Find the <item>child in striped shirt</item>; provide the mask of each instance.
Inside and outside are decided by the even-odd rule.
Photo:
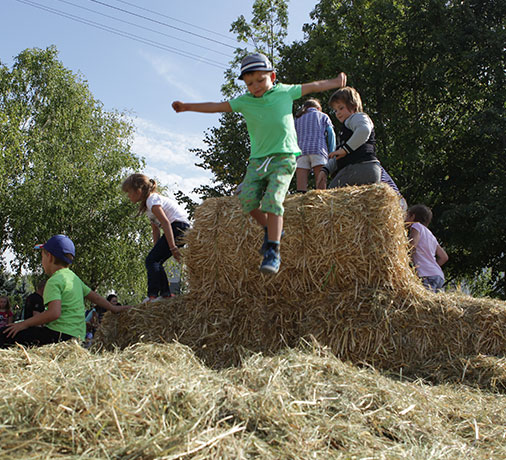
[[[308,174],[312,168],[316,180],[322,168],[328,162],[328,153],[334,151],[336,146],[334,129],[329,116],[322,112],[321,102],[315,98],[310,98],[305,102],[300,110],[296,113],[295,126],[299,146],[301,150],[301,155],[297,158],[296,179],[298,192],[306,192],[308,183]]]

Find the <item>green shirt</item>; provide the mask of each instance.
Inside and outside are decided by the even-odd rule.
[[[85,318],[84,297],[90,293],[91,289],[83,283],[77,275],[68,268],[63,268],[56,271],[49,279],[46,284],[43,295],[45,305],[52,301],[57,300],[61,300],[61,314],[59,318],[45,325],[50,329],[67,334],[84,340],[86,331]]]
[[[297,142],[297,138],[292,111],[293,101],[301,97],[301,85],[287,85],[278,83],[261,97],[257,98],[250,93],[245,94],[229,101],[232,111],[241,113],[245,118],[251,143],[251,153],[250,158],[259,158],[279,153],[290,153],[297,154],[301,152]]]

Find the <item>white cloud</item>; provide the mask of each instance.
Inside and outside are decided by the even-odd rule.
[[[137,155],[145,158],[146,166],[144,173],[150,177],[156,177],[161,184],[168,187],[169,191],[173,192],[180,190],[194,199],[198,199],[191,191],[198,186],[212,183],[212,174],[194,165],[199,159],[189,151],[190,148],[203,147],[202,134],[185,134],[177,133],[145,119],[137,118],[132,121],[137,128],[131,150]]]
[[[174,63],[170,58],[165,56],[163,57],[153,55],[141,50],[140,54],[143,59],[150,64],[154,71],[167,83],[171,86],[176,88],[184,95],[193,100],[198,100],[202,99],[199,93],[195,91],[191,85],[186,84],[184,79],[177,74],[181,67],[181,66]]]
[[[189,176],[182,176],[176,173],[161,170],[147,165],[143,173],[150,177],[156,178],[161,185],[169,187],[167,195],[170,195],[179,190],[193,199],[200,202],[196,194],[192,193],[193,189],[201,185],[208,185],[213,182],[209,174],[207,177],[203,174],[203,175],[187,177]]]
[[[135,154],[145,158],[147,162],[158,164],[183,165],[188,166],[193,165],[199,159],[189,150],[195,148],[204,148],[205,146],[202,140],[202,133],[198,134],[182,134],[167,129],[147,120],[140,118],[132,119],[132,121],[136,127],[132,149]]]

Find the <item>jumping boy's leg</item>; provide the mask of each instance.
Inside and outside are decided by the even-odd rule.
[[[256,209],[252,211],[251,210],[250,214],[259,224],[260,225],[264,228],[268,226],[268,220],[267,213],[263,212],[259,209]]]
[[[274,274],[278,272],[281,260],[280,253],[280,239],[282,234],[283,218],[281,215],[277,215],[269,212],[267,215],[267,230],[263,248],[264,249],[263,254],[264,258],[260,267],[260,271],[265,274]]]
[[[283,224],[283,216],[276,215],[271,213],[267,213],[268,240],[274,242],[280,242],[282,232]]]
[[[261,210],[267,213],[268,236],[264,258],[260,267],[261,272],[267,274],[274,274],[278,272],[281,260],[280,253],[280,241],[282,234],[284,209],[283,204],[292,178],[295,172],[296,163],[294,155],[285,154],[277,156],[271,162],[267,187],[262,200]]]

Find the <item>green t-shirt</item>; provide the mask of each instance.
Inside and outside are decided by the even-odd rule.
[[[297,154],[301,152],[297,142],[297,138],[292,111],[293,101],[301,97],[301,85],[288,85],[278,83],[261,97],[257,98],[250,93],[245,94],[229,101],[232,111],[242,113],[246,121],[251,143],[251,153],[250,158],[259,158],[280,153],[292,153]]]
[[[50,329],[67,334],[84,340],[86,331],[84,301],[84,297],[90,293],[91,289],[83,283],[77,275],[68,268],[63,268],[56,271],[49,279],[46,284],[43,295],[45,305],[52,301],[57,300],[61,300],[61,314],[59,318],[45,325]]]

